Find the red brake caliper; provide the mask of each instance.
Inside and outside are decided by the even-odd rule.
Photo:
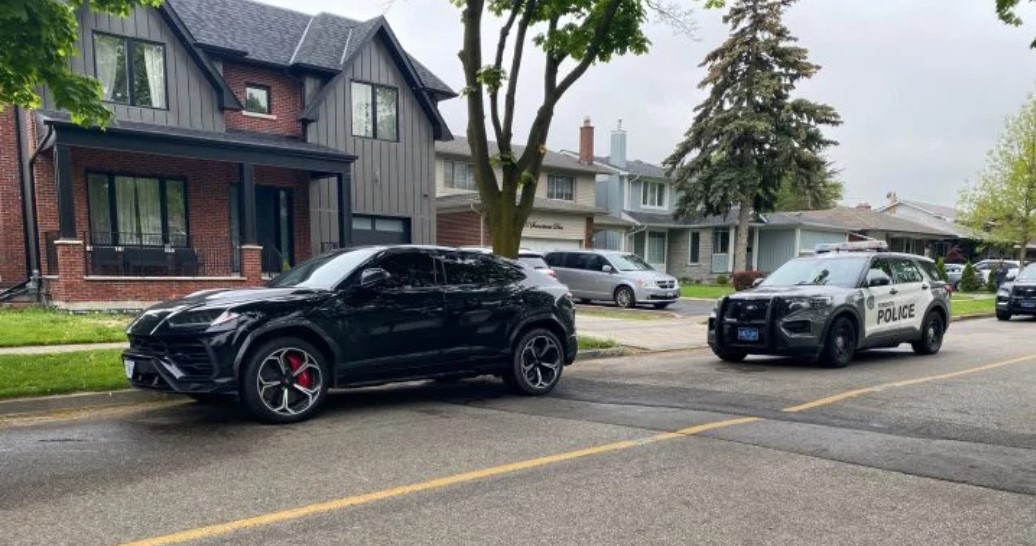
[[[292,372],[296,371],[303,365],[304,360],[300,355],[292,353],[287,354],[287,361]],[[297,377],[297,384],[306,389],[311,388],[312,380],[310,369],[306,369]]]

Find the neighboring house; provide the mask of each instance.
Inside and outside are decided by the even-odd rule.
[[[856,207],[848,207],[840,206],[829,209],[788,213],[803,220],[841,226],[850,231],[855,239],[865,238],[886,241],[891,251],[911,253],[933,257],[944,255],[947,250],[961,241],[960,227],[951,224],[933,225],[934,222],[922,223],[902,216],[883,213],[871,209],[869,205],[864,204]]]
[[[525,225],[520,243],[523,248],[542,251],[589,247],[596,217],[605,212],[595,206],[595,176],[606,171],[587,161],[546,150],[532,211]],[[469,142],[461,137],[450,141],[436,143],[436,179],[438,243],[450,246],[490,246],[492,241],[473,175]],[[525,147],[515,146],[514,153],[519,157],[523,152]]]
[[[595,162],[609,171],[597,177],[597,205],[610,213],[596,220],[593,243],[595,248],[630,251],[640,256],[657,269],[683,279],[712,280],[719,275],[730,275],[734,269],[733,245],[736,239],[737,210],[723,217],[674,218],[677,196],[662,166],[626,158],[627,134],[620,126],[611,133],[609,156],[595,158]],[[847,241],[848,231],[841,227],[775,214],[754,218],[749,236],[748,269],[771,271],[789,259],[803,252],[811,251],[816,244]],[[581,154],[593,149],[592,127],[587,133],[585,125],[580,137]],[[575,152],[564,152],[575,157]]]
[[[998,257],[1004,253],[994,248],[987,248],[982,252],[978,252],[983,238],[981,233],[959,223],[956,209],[952,207],[909,200],[899,199],[895,192],[888,193],[889,203],[874,210],[878,212],[919,223],[940,231],[954,234],[956,240],[947,241],[934,244],[931,250],[933,257],[946,256],[950,249],[956,246],[963,253],[965,257],[977,259],[984,256]],[[1006,255],[1013,255],[1009,251]]]
[[[434,243],[434,141],[452,138],[436,104],[456,94],[403,50],[384,17],[362,22],[324,13],[315,16],[245,0],[167,0],[160,8],[138,8],[124,19],[78,9],[79,38],[73,70],[99,79],[116,119],[106,131],[76,127],[45,89],[42,108],[33,112],[6,109],[0,116],[0,204],[3,208],[1,284],[15,284],[37,270],[43,274],[43,292],[62,307],[136,307],[199,289],[251,285],[325,249],[341,245],[389,242]]]

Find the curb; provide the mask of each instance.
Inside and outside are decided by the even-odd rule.
[[[76,410],[114,406],[171,401],[181,397],[156,392],[128,389],[116,391],[91,393],[80,393],[32,398],[22,398],[0,401],[0,418],[22,416],[27,414],[44,413],[57,411]]]
[[[631,348],[623,346],[619,346],[617,347],[602,349],[596,349],[580,351],[577,355],[575,363],[588,360],[593,360],[607,358],[612,358],[631,354]]]
[[[977,313],[954,317],[950,322],[955,322],[971,320],[989,318],[995,317],[995,312],[991,312],[989,313]]]
[[[129,347],[128,342],[106,342],[102,343],[71,344],[49,345],[32,345],[5,347],[0,348],[0,356],[5,355],[33,355],[60,354],[104,350],[123,349]]]

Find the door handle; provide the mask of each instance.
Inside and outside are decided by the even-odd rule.
[[[921,287],[922,290],[927,290],[929,289],[929,285],[925,284],[924,283]]]
[[[899,293],[899,292],[897,289],[893,288],[894,289],[891,289],[889,293],[892,295],[895,295]]]

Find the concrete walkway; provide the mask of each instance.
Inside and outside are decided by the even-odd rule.
[[[94,350],[119,349],[128,347],[128,343],[124,342],[116,342],[114,343],[101,343],[33,346],[9,347],[0,348],[0,356],[5,355],[22,355],[43,354],[64,353]]]
[[[613,340],[621,345],[645,350],[656,351],[688,349],[706,346],[707,324],[707,317],[703,316],[642,320],[605,317],[577,313],[576,317],[577,331],[580,335]]]

